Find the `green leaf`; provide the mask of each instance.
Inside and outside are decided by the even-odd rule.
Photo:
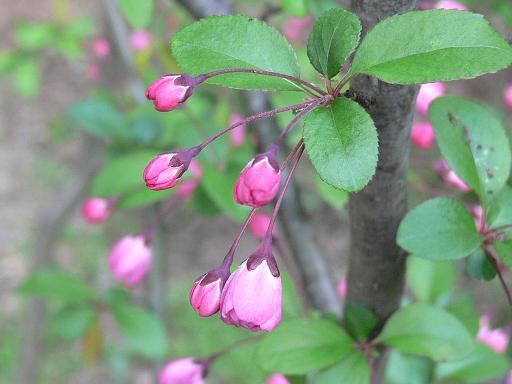
[[[446,309],[459,320],[466,328],[472,335],[476,335],[480,326],[480,314],[477,310],[475,306],[475,301],[472,295],[468,294],[460,294],[455,296],[452,301]]]
[[[172,41],[172,52],[182,70],[194,76],[217,70],[232,68],[249,68],[277,72],[289,75],[296,76],[300,74],[295,53],[284,37],[274,28],[256,18],[238,15],[215,16],[202,19],[194,23],[177,33]],[[207,83],[242,89],[293,90],[301,90],[296,84],[288,80],[260,75],[237,73],[218,76],[209,79]]]
[[[96,176],[92,184],[90,194],[93,196],[102,196],[106,197],[115,196],[119,196],[136,192],[145,188],[145,184],[143,178],[143,171],[149,162],[156,154],[154,151],[140,151],[125,155],[117,156],[111,159]],[[158,194],[160,192],[154,191]]]
[[[452,169],[479,194],[485,207],[501,190],[509,177],[512,159],[509,142],[501,120],[487,108],[481,105],[460,97],[446,96],[435,100],[430,107],[429,115],[434,127],[441,152]]]
[[[163,323],[153,314],[141,308],[128,304],[123,304],[118,302],[112,308],[116,321],[120,329],[129,348],[137,353],[150,358],[160,358],[164,356],[167,350],[167,334]]]
[[[201,181],[204,190],[208,196],[218,207],[237,221],[242,222],[246,218],[250,211],[250,207],[239,205],[234,201],[233,192],[233,188],[239,173],[225,174],[218,170],[213,166],[205,162],[202,163],[203,169],[203,175]]]
[[[317,189],[320,195],[328,204],[337,209],[341,209],[345,206],[348,201],[349,196],[347,192],[343,191],[332,186],[323,181],[320,177],[317,177],[316,182]]]
[[[56,313],[56,314],[52,320],[51,327],[61,337],[68,340],[74,340],[82,338],[90,327],[97,319],[97,313],[93,308],[84,306],[66,306]]]
[[[88,100],[74,104],[70,111],[70,115],[76,124],[90,133],[99,137],[110,137],[115,139],[126,138],[128,133],[125,120],[120,112],[110,104],[102,101],[92,100]]]
[[[507,239],[509,240],[501,241],[497,241],[495,244],[496,250],[498,253],[502,261],[509,270],[512,270],[512,239]]]
[[[21,96],[29,98],[36,96],[38,93],[40,88],[41,74],[41,70],[39,65],[35,60],[24,59],[17,62],[11,73],[13,78],[14,86],[17,91]]]
[[[14,32],[20,48],[27,50],[38,50],[52,43],[56,34],[56,28],[51,24],[20,23],[16,27]]]
[[[124,15],[131,25],[135,28],[143,29],[149,26],[154,7],[154,0],[117,0],[119,6]]]
[[[414,256],[410,256],[407,261],[407,280],[415,296],[419,300],[434,303],[443,295],[452,291],[456,276],[456,265],[452,262],[432,261]]]
[[[355,351],[352,340],[342,328],[330,321],[322,319],[301,320],[291,320],[284,322],[275,330],[264,338],[260,345],[258,352],[259,363],[266,370],[272,372],[280,372],[286,374],[303,374],[332,365]]]
[[[507,185],[502,189],[500,193],[493,201],[487,216],[487,222],[491,229],[499,227],[505,225],[512,224],[512,188]],[[503,230],[506,232],[508,230]]]
[[[507,360],[506,356],[498,354],[485,345],[478,343],[475,350],[469,356],[462,360],[439,364],[436,366],[436,378],[440,380],[456,380],[465,383],[480,383],[503,377],[505,376],[509,368],[509,364]]]
[[[281,0],[281,4],[283,9],[287,12],[296,17],[306,17],[309,11],[309,5],[307,0]]]
[[[430,384],[432,381],[431,376],[431,372],[433,365],[431,361],[425,358],[403,354],[396,350],[391,352],[386,371],[386,384]]]
[[[457,259],[467,256],[480,245],[483,239],[477,232],[473,218],[462,203],[452,198],[442,197],[426,201],[409,212],[402,221],[398,229],[397,242],[404,249],[417,256],[436,261]]]
[[[367,34],[356,53],[349,75],[351,77],[357,74],[366,74],[375,76],[389,83],[409,84],[472,78],[487,73],[493,73],[512,64],[512,49],[499,33],[491,27],[482,15],[452,10],[429,10],[412,12],[390,17],[379,23]]]
[[[409,305],[393,314],[386,324],[378,339],[385,344],[395,348],[402,352],[427,357],[435,361],[448,361],[461,359],[469,354],[474,347],[474,341],[462,323],[449,313],[441,309],[422,303]]]
[[[469,275],[474,278],[479,280],[483,280],[490,281],[494,279],[496,275],[496,271],[482,249],[478,249],[470,255],[466,260],[466,269]]]
[[[50,300],[56,300],[70,302],[79,302],[93,300],[96,296],[94,291],[76,275],[59,269],[41,269],[31,275],[19,286],[18,291],[23,294],[28,295],[35,296]]]
[[[359,18],[354,14],[339,8],[333,8],[322,14],[315,24],[312,32],[309,37],[307,49],[309,60],[316,70],[328,78],[332,78],[339,73],[343,64],[354,50],[358,44],[361,31],[361,24]]]
[[[377,131],[371,118],[365,110],[357,103],[347,98],[340,98],[330,105],[325,107],[317,108],[308,115],[305,121],[303,134],[307,152],[320,177],[329,184],[337,188],[352,192],[362,189],[374,175],[377,163],[378,147]]]
[[[150,190],[144,187],[144,188],[132,193],[126,195],[119,200],[116,207],[122,209],[130,209],[137,208],[149,205],[168,198],[174,191],[174,189],[169,189],[160,191],[156,191]]]
[[[335,384],[339,383],[350,384],[368,384],[370,381],[370,368],[367,359],[360,351],[354,350],[339,363],[315,375],[313,379],[313,384]]]
[[[344,319],[347,330],[352,337],[357,341],[360,341],[368,339],[378,323],[378,318],[371,310],[363,305],[355,303],[347,303],[345,306],[344,315]]]

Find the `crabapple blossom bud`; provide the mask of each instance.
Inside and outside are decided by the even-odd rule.
[[[212,315],[219,311],[220,305],[220,301],[222,290],[230,274],[228,266],[221,265],[221,266],[199,277],[194,283],[190,293],[190,302],[193,308],[200,316],[207,317]]]
[[[254,236],[258,239],[262,239],[264,238],[268,228],[271,221],[271,217],[263,213],[256,213],[253,217],[250,223],[250,228]],[[277,234],[277,228],[275,225],[272,230],[272,235],[275,237]]]
[[[237,268],[228,279],[221,295],[221,318],[225,323],[246,328],[252,331],[270,331],[277,327],[281,320],[282,310],[282,288],[281,277],[274,258],[265,244],[260,248]]]
[[[147,187],[153,190],[161,190],[171,188],[175,186],[182,175],[189,167],[193,157],[199,152],[195,147],[187,150],[160,154],[150,161],[143,172],[144,179]]]
[[[460,10],[464,11],[469,9],[465,6],[465,5],[457,1],[449,0],[442,0],[437,3],[435,7],[438,9],[451,9]]]
[[[150,32],[146,30],[136,30],[131,33],[130,38],[130,44],[133,50],[137,52],[142,51],[146,49],[151,45],[152,37]]]
[[[279,373],[276,373],[272,375],[267,379],[266,384],[290,384],[290,383],[286,378],[285,376]]]
[[[192,95],[196,82],[193,77],[183,74],[173,74],[164,76],[150,84],[146,91],[146,96],[148,100],[152,100],[157,111],[164,112],[171,111],[187,100]]]
[[[454,171],[450,169],[447,163],[443,160],[439,160],[434,164],[434,168],[438,173],[442,179],[449,187],[460,190],[464,192],[471,190],[471,189]]]
[[[500,329],[490,329],[490,323],[489,318],[482,316],[480,323],[480,327],[476,337],[478,341],[479,341],[487,345],[497,353],[503,353],[507,351],[509,340],[509,336],[504,330]]]
[[[512,83],[510,83],[505,89],[503,94],[504,100],[505,105],[510,109],[512,110]]]
[[[110,44],[107,39],[103,38],[97,38],[93,40],[93,46],[92,44],[93,51],[96,56],[100,58],[105,58],[109,56],[110,54]]]
[[[340,299],[343,300],[346,298],[347,294],[348,287],[347,286],[347,281],[345,276],[342,276],[339,281],[337,287],[337,292]]]
[[[115,204],[116,199],[110,198],[92,197],[88,197],[84,202],[82,206],[81,213],[82,217],[89,223],[98,223],[103,222],[108,219],[111,214]]]
[[[200,166],[198,161],[193,158],[189,165],[189,169],[192,176],[192,179],[185,180],[179,184],[176,188],[176,192],[177,196],[183,200],[187,200],[191,198],[195,190],[199,184],[199,181],[202,175],[202,170]]]
[[[431,148],[435,140],[435,133],[431,123],[427,122],[415,122],[412,127],[411,134],[411,142],[417,147],[421,149],[427,149]]]
[[[235,200],[238,204],[256,207],[261,207],[271,202],[278,192],[281,178],[281,172],[275,158],[275,154],[268,152],[263,154],[259,154],[249,162],[241,172],[234,189],[234,196]]]
[[[137,285],[142,281],[149,271],[152,263],[152,249],[148,246],[146,237],[142,235],[128,235],[118,241],[111,250],[108,259],[109,266],[114,275],[115,279],[121,282],[128,287],[133,287]]]
[[[242,124],[229,131],[229,136],[231,145],[235,147],[241,146],[245,143],[246,129],[246,124]],[[243,121],[245,119],[241,115],[237,114],[233,114],[230,118],[229,126],[230,126],[239,122]]]
[[[206,371],[205,365],[202,363],[192,358],[182,358],[180,359],[172,360],[165,365],[159,375],[159,384],[203,384]]]
[[[417,98],[416,103],[416,110],[422,114],[426,116],[428,113],[428,109],[433,100],[445,94],[445,87],[444,83],[437,82],[435,83],[431,83],[423,84],[420,88]]]

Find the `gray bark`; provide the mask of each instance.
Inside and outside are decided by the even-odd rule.
[[[348,302],[362,304],[375,311],[382,324],[399,306],[404,286],[405,262],[406,253],[397,245],[395,239],[398,226],[406,212],[407,180],[410,134],[410,128],[413,116],[417,86],[407,86],[391,85],[366,76],[358,76],[350,85],[375,122],[379,137],[379,160],[375,176],[365,189],[358,193],[351,195],[349,203],[350,224],[352,240],[348,274]],[[353,8],[362,20],[364,34],[381,20],[394,14],[401,13],[415,9],[415,0],[362,0],[353,2]]]

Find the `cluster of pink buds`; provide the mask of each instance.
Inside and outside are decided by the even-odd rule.
[[[108,259],[109,266],[116,280],[120,282],[129,288],[137,286],[144,278],[148,273],[152,264],[152,251],[149,245],[149,240],[148,236],[144,234],[138,235],[129,235],[122,238],[114,245],[109,254]]]
[[[87,222],[92,224],[99,223],[106,221],[110,216],[117,202],[117,198],[88,197],[84,202],[82,206],[81,213],[82,216]]]
[[[471,188],[451,169],[446,162],[446,161],[441,159],[434,164],[434,168],[438,173],[446,185],[452,188],[457,189],[464,192],[471,190]]]
[[[182,358],[180,359],[172,360],[165,365],[159,375],[159,384],[204,384],[204,378],[207,373],[209,364],[208,360],[199,360],[192,358]]]
[[[428,116],[428,110],[433,100],[445,94],[445,87],[444,83],[438,83],[430,83],[422,85],[420,88],[416,102],[416,109],[419,114],[423,116]],[[411,138],[412,144],[418,148],[423,149],[430,149],[435,141],[435,132],[430,122],[424,121],[417,121],[412,125]]]

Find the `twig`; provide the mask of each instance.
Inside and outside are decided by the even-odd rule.
[[[498,264],[499,256],[491,245],[487,245],[483,248],[488,259],[494,268],[502,286],[510,306],[512,307],[512,294],[505,281],[500,268]]]

